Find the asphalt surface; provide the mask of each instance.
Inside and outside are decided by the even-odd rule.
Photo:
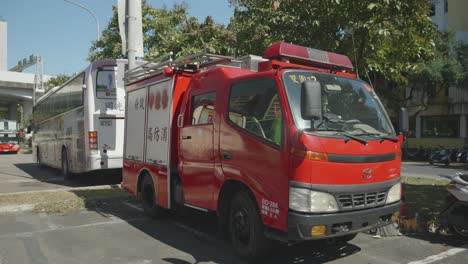
[[[60,174],[59,170],[41,166],[34,162],[31,154],[6,154],[0,153],[0,193],[5,193],[31,191],[35,191],[76,187],[91,186],[111,184],[119,184],[121,181],[121,171],[117,170],[106,172],[99,171],[91,174],[79,175],[70,180],[65,180]]]
[[[92,208],[63,215],[49,215],[30,212],[0,213],[0,264],[13,263],[113,263],[123,263],[136,264],[159,263],[185,264],[190,263],[242,263],[235,255],[228,242],[218,236],[216,229],[216,218],[212,215],[208,215],[194,211],[183,217],[170,215],[161,220],[151,220],[144,216],[138,206],[123,203],[105,203],[100,209]],[[341,248],[332,247],[323,242],[308,243],[290,246],[277,245],[264,260],[264,263],[343,263],[347,264],[376,263],[388,264],[403,263],[423,264],[434,263],[468,263],[468,246],[448,236],[433,235],[429,234],[418,236],[402,236],[377,239],[368,234],[359,234],[357,238]],[[56,170],[42,167],[32,162],[31,155],[20,154],[18,155],[0,155],[0,193],[35,190],[44,190],[71,187],[120,183],[120,175],[116,174],[104,175],[100,173],[89,175],[81,175],[70,181],[64,181]],[[404,164],[403,168],[415,175],[426,172],[425,166],[414,164]],[[440,167],[445,171],[450,168]]]
[[[187,217],[168,216],[161,220],[152,220],[144,216],[141,211],[126,205],[119,205],[97,210],[80,211],[63,215],[51,215],[28,213],[20,213],[0,215],[0,263],[22,263],[26,264],[69,263],[137,264],[160,263],[184,264],[193,263],[243,263],[236,256],[228,242],[218,237],[216,231],[216,219],[212,216],[193,212]],[[262,263],[336,263],[351,264],[374,263],[382,264],[411,263],[415,264],[440,263],[453,264],[468,263],[468,245],[451,240],[447,237],[412,237],[402,236],[377,239],[368,234],[359,234],[357,238],[340,248],[335,248],[323,242],[300,244],[291,246],[276,245]]]

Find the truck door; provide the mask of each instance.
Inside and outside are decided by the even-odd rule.
[[[215,112],[214,104],[216,96],[215,91],[199,94],[191,94],[189,98],[188,109],[185,109],[185,114],[190,118],[185,118],[185,124],[180,130],[179,136],[180,152],[180,163],[179,171],[184,190],[185,205],[203,208],[208,208],[212,199],[214,176],[214,158],[213,135],[214,130],[213,119]]]

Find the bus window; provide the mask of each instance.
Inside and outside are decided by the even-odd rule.
[[[115,71],[111,70],[102,70],[97,72],[96,83],[96,94],[97,98],[102,99],[109,99],[116,98],[116,86]]]

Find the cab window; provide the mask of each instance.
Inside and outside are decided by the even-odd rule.
[[[192,97],[191,102],[191,125],[199,125],[212,124],[214,115],[214,104],[216,96],[215,92],[206,93],[201,95],[196,95]]]
[[[236,126],[259,138],[275,145],[281,145],[283,133],[282,110],[275,81],[271,79],[259,79],[240,82],[233,85],[230,92],[229,103],[229,112],[228,116],[230,121]]]

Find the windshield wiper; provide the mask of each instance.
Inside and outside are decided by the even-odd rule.
[[[322,129],[314,130],[317,131],[332,131],[341,132],[343,136],[347,137],[348,138],[344,141],[347,142],[351,139],[357,141],[365,145],[369,142],[368,141],[356,135],[351,134],[341,129],[328,128],[324,128]]]
[[[366,133],[353,134],[353,135],[358,136],[376,136],[381,142],[385,140],[388,140],[396,143],[397,142],[400,140],[396,137],[388,136],[384,136],[378,133],[370,133],[366,132]]]

